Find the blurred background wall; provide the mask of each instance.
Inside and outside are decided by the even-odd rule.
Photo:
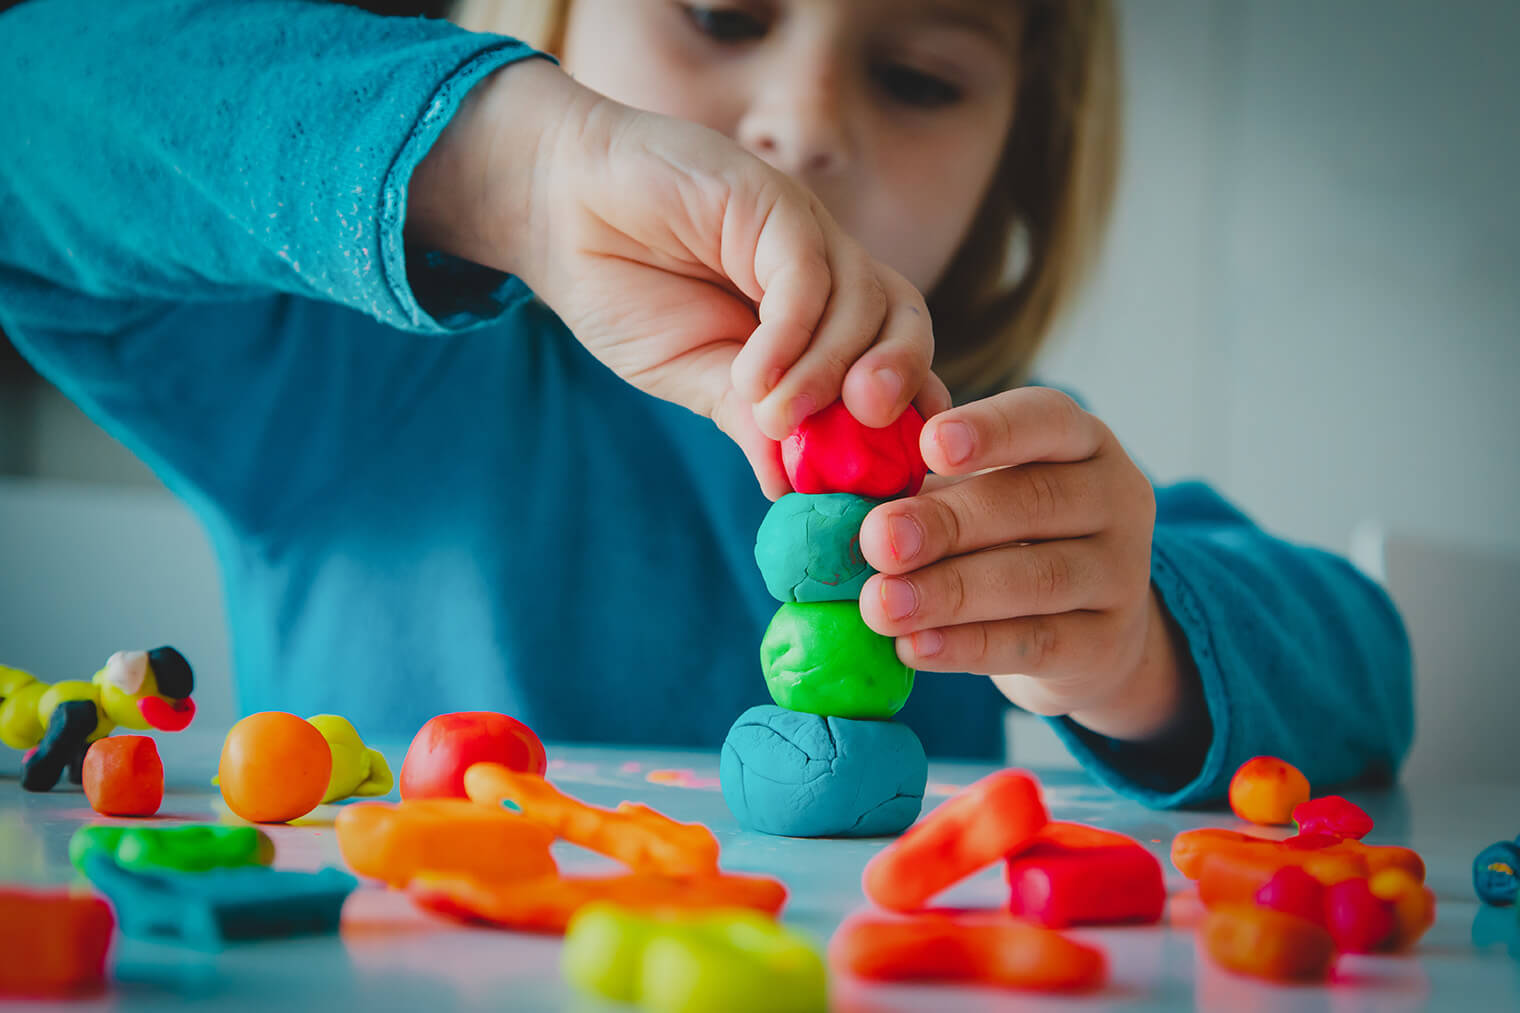
[[[1114,230],[1096,280],[1047,359],[1044,377],[1081,393],[1158,481],[1203,477],[1277,534],[1343,552],[1361,519],[1490,551],[1520,553],[1520,190],[1519,3],[1499,0],[1121,0],[1128,128],[1127,149]],[[0,353],[0,614],[0,659],[52,674],[90,670],[113,649],[138,644],[140,617],[110,606],[114,595],[176,603],[158,627],[183,624],[185,636],[202,637],[202,671],[225,672],[218,594],[204,539],[148,472],[18,362]],[[110,519],[131,525],[129,538],[109,532]]]

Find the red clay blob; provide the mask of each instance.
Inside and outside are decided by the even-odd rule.
[[[1126,835],[1078,824],[1051,821],[1036,836],[1032,845],[1007,857],[1007,877],[1010,888],[1009,913],[1055,929],[1074,925],[1147,924],[1159,921],[1165,908],[1166,894],[1161,864],[1143,845]]]
[[[399,778],[401,797],[405,800],[435,797],[468,798],[464,783],[464,773],[471,765],[481,762],[498,763],[513,770],[542,776],[548,770],[545,749],[535,733],[520,721],[500,713],[478,711],[443,714],[430,719],[415,736],[405,757]]]
[[[919,436],[925,420],[909,405],[891,425],[877,430],[865,426],[849,414],[842,401],[836,401],[806,419],[782,443],[783,466],[795,492],[806,494],[847,493],[880,500],[917,494],[923,483],[927,469],[919,449]]]
[[[164,768],[152,737],[137,735],[103,737],[90,745],[84,759],[82,773],[83,788],[90,805],[96,812],[110,816],[152,816],[160,809],[164,794]]]

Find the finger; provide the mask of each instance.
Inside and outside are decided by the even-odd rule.
[[[755,423],[752,406],[731,390],[719,403],[712,417],[720,429],[741,448],[752,468],[764,494],[773,501],[793,491],[784,470],[779,444],[765,436]]]
[[[1100,609],[1121,603],[1125,589],[1107,575],[1111,572],[1093,539],[1073,539],[1025,545],[1004,546],[945,560],[904,575],[875,574],[861,587],[860,608],[865,624],[882,635],[898,636],[925,629],[997,620],[1015,616],[1050,615],[1081,609]]]
[[[1009,467],[1037,461],[1077,461],[1093,457],[1110,437],[1107,428],[1064,393],[1048,388],[1029,387],[1009,391],[945,411],[925,426],[919,443],[928,468],[940,474],[965,474],[992,467]]]
[[[1102,494],[1102,470],[1092,461],[1056,464],[1038,463],[1015,468],[1003,468],[936,487],[932,491],[877,506],[865,518],[859,535],[863,558],[877,571],[903,574],[936,561],[1008,543],[1084,537],[1102,530],[1110,519],[1110,500]]]
[[[838,399],[846,372],[875,341],[885,324],[889,303],[884,283],[859,245],[840,236],[831,246],[832,291],[811,342],[774,388],[756,406],[756,418],[763,432],[774,439],[781,440],[808,416]]]
[[[808,200],[783,191],[769,192],[769,206],[754,209],[747,215],[734,214],[737,202],[723,218],[722,269],[748,297],[756,300],[759,323],[732,364],[731,384],[746,401],[756,404],[767,396],[809,346],[828,304],[833,284],[829,250],[818,209]],[[750,222],[760,222],[759,231],[752,236],[745,232]]]
[[[1116,636],[1113,617],[1110,613],[1077,611],[1053,615],[1029,616],[950,626],[921,631],[897,639],[898,658],[919,671],[962,672],[984,675],[1016,671],[1029,678],[1047,682],[1101,675],[1111,667]]]
[[[920,392],[932,374],[930,370],[934,349],[932,326],[927,306],[912,285],[888,268],[880,267],[878,272],[887,301],[885,318],[874,343],[849,366],[842,383],[841,395],[851,415],[866,426],[880,428],[890,425]]]
[[[937,374],[931,371],[913,401],[913,405],[924,419],[929,419],[951,408],[953,403],[949,390],[943,381]]]

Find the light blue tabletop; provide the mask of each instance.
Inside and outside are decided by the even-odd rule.
[[[1481,847],[1520,832],[1520,783],[1501,786],[1451,785],[1439,790],[1350,793],[1378,822],[1369,842],[1408,844],[1424,855],[1439,903],[1437,922],[1412,956],[1344,957],[1328,986],[1274,986],[1231,975],[1196,957],[1191,933],[1162,926],[1073,931],[1108,950],[1113,981],[1102,993],[1076,998],[1053,998],[966,988],[870,986],[837,975],[830,986],[836,1008],[844,1010],[1125,1009],[1318,1010],[1520,1010],[1520,932],[1515,911],[1477,904],[1470,882],[1470,862]],[[224,1010],[291,1010],[614,1009],[572,994],[559,977],[557,939],[459,925],[422,914],[399,893],[367,884],[349,898],[339,936],[240,944],[213,956],[156,943],[119,938],[111,959],[116,979],[104,995],[89,1002],[47,1004],[52,1009],[154,1009],[187,1005]],[[705,822],[720,838],[724,868],[780,876],[792,891],[784,919],[823,944],[843,917],[866,906],[859,883],[862,866],[885,841],[801,840],[768,837],[738,830],[717,789],[717,757],[707,753],[550,746],[550,778],[575,797],[606,806],[633,798],[681,820]],[[73,883],[66,843],[77,826],[109,821],[92,813],[77,787],[28,795],[10,774],[0,778],[0,882],[38,884]],[[1207,825],[1241,827],[1229,813],[1157,813],[1126,802],[1071,771],[1041,775],[1053,817],[1105,826],[1137,837],[1162,857],[1172,892],[1185,885],[1164,857],[1176,831]],[[159,738],[169,780],[162,820],[235,820],[209,785],[220,742],[193,732]],[[279,867],[308,869],[341,864],[332,823],[337,808],[328,805],[294,825],[271,827]],[[950,904],[995,907],[1007,899],[1000,868],[994,867],[946,894]],[[983,765],[936,763],[930,767],[930,805],[993,769]],[[562,869],[611,869],[607,860],[558,844]],[[405,749],[381,747],[398,771]]]

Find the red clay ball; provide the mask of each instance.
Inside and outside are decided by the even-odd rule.
[[[161,807],[164,793],[164,768],[153,738],[140,735],[123,735],[102,738],[91,744],[85,755],[82,772],[83,788],[92,808],[104,816],[151,816]]]
[[[922,486],[927,470],[919,448],[919,437],[925,421],[911,405],[890,425],[879,430],[866,427],[851,415],[840,400],[807,418],[782,443],[783,466],[795,492],[806,494],[847,493],[878,499],[915,495]]]
[[[495,762],[521,772],[543,775],[547,768],[545,748],[534,732],[520,721],[500,713],[479,711],[444,714],[430,719],[417,733],[405,757],[399,779],[401,797],[405,800],[434,797],[468,797],[464,787],[464,774],[470,765],[479,762]]]

